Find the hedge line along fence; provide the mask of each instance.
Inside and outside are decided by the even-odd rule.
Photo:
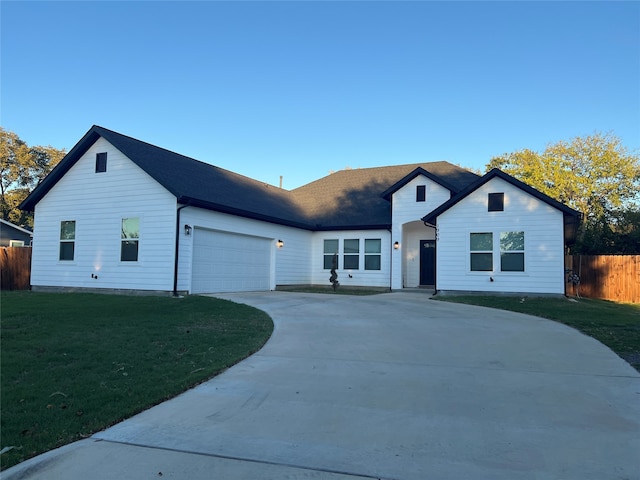
[[[32,247],[1,247],[0,254],[0,288],[3,290],[30,290],[31,257],[32,253]]]
[[[575,255],[566,257],[565,264],[568,274],[567,295],[608,300],[629,303],[640,303],[640,255]],[[579,283],[569,281],[572,274],[577,275],[576,282],[579,278]]]

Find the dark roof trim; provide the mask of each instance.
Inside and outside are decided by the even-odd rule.
[[[381,195],[383,199],[390,200],[391,195],[403,187],[408,183],[420,175],[424,176],[446,188],[453,193],[457,193],[458,190],[450,184],[441,178],[434,175],[421,167],[418,167],[386,190]]]
[[[101,136],[96,130],[97,126],[94,125],[70,151],[63,158],[44,179],[18,207],[20,209],[26,211],[34,211],[36,205],[82,156]]]
[[[390,230],[392,226],[391,224],[379,225],[357,225],[331,226],[315,225],[312,231],[328,231],[367,230]]]
[[[563,212],[564,216],[575,217],[581,218],[581,213],[556,200],[498,169],[494,168],[477,181],[473,183],[446,202],[423,217],[421,221],[431,224],[436,224],[437,217],[462,200],[467,196],[488,182],[492,179],[497,177],[513,185],[538,199]]]
[[[186,196],[182,196],[178,198],[178,203],[200,208],[243,217],[268,222],[312,231],[315,230],[312,225],[288,220],[239,209],[232,207],[193,198]]]

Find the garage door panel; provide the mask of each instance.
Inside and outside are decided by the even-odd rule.
[[[270,289],[271,253],[271,239],[242,235],[226,232],[211,231],[197,228],[194,231],[192,277],[192,293],[208,293],[242,291],[262,291]]]

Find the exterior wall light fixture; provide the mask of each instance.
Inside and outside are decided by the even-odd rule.
[[[397,250],[400,248],[400,243],[397,241],[396,241],[393,246],[394,249]]]
[[[277,246],[277,248],[282,248],[284,246],[284,242],[280,239],[278,239],[276,244]]]
[[[186,236],[190,236],[192,231],[192,227],[190,225],[186,224],[185,224],[184,228],[184,232]]]

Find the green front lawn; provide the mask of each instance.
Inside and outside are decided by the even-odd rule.
[[[265,313],[251,307],[213,298],[193,296],[182,298],[85,294],[51,294],[27,292],[1,292],[1,403],[0,448],[14,447],[1,455],[1,469],[6,468],[40,453],[88,436],[180,393],[212,377],[260,349],[272,333],[273,323]]]
[[[434,299],[489,307],[529,314],[554,320],[573,327],[605,344],[640,372],[640,304],[623,304],[601,300],[536,297],[490,296],[466,296],[448,295],[433,297]]]

